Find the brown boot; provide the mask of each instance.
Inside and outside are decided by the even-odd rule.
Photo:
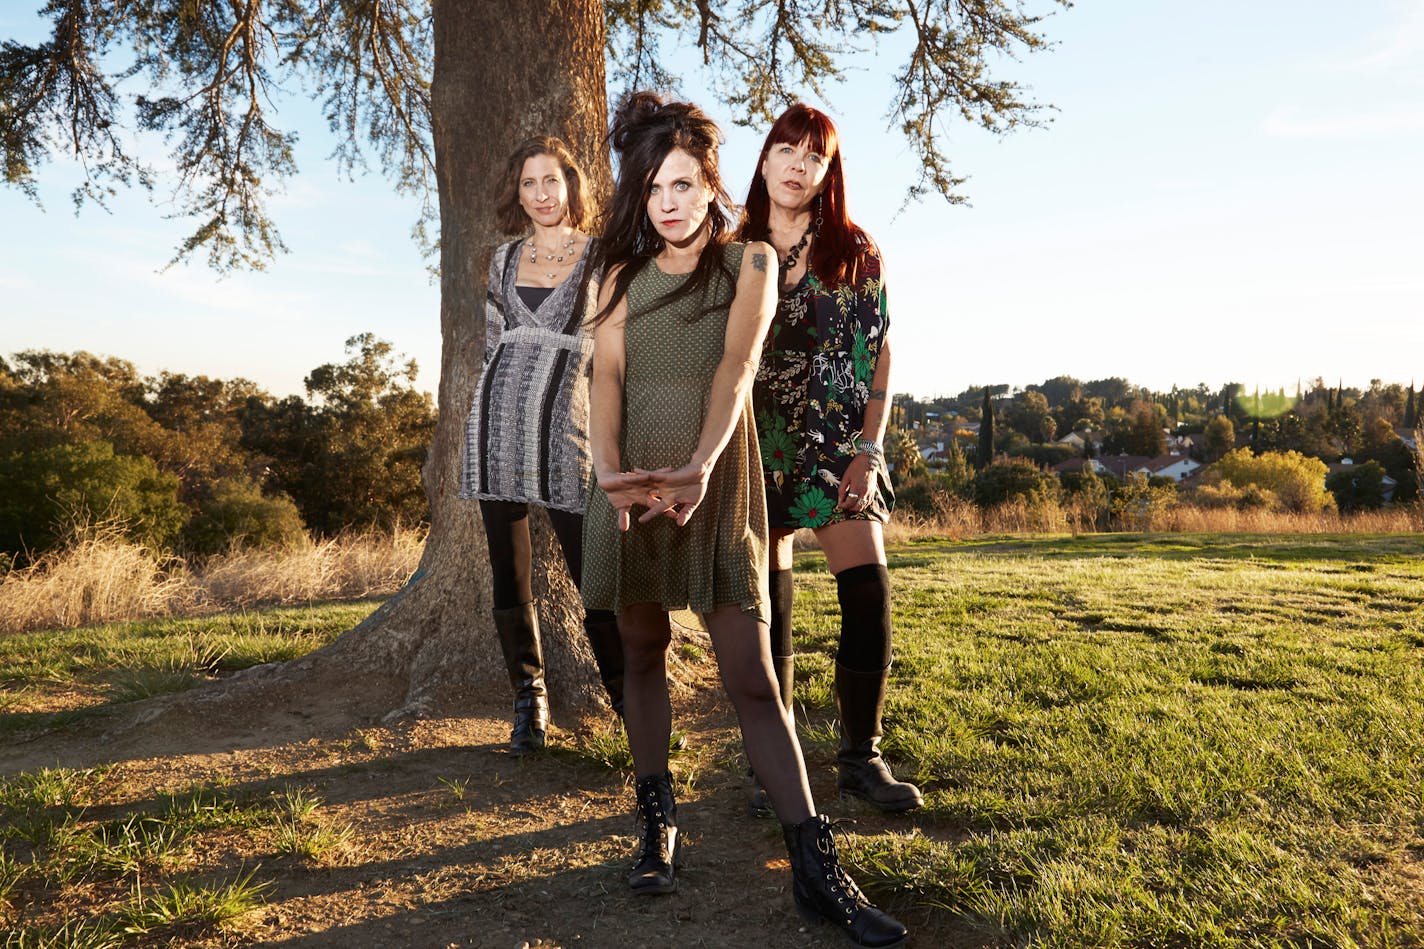
[[[882,736],[881,717],[890,667],[874,672],[858,672],[837,663],[835,671],[835,688],[841,723],[841,743],[838,755],[838,788],[843,796],[858,797],[884,812],[898,812],[919,808],[923,803],[921,792],[915,785],[896,780],[881,755],[878,747]]]

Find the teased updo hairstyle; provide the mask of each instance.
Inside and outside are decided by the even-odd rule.
[[[618,173],[613,192],[604,210],[601,223],[603,236],[596,248],[594,263],[608,272],[620,265],[609,304],[594,317],[595,324],[605,321],[637,275],[666,245],[646,214],[651,183],[669,154],[679,148],[699,163],[702,180],[711,193],[705,224],[710,236],[691,275],[679,287],[654,302],[657,307],[697,292],[704,296],[700,314],[728,305],[737,278],[725,264],[723,250],[732,230],[732,218],[727,208],[731,203],[719,172],[718,151],[721,138],[717,124],[694,103],[664,101],[656,92],[640,91],[626,95],[615,113],[609,135],[610,144],[618,159]],[[725,273],[730,285],[720,300],[706,300],[707,291],[717,272]]]
[[[827,160],[828,165],[821,192],[810,207],[815,238],[807,260],[809,270],[830,288],[856,283],[863,254],[874,246],[869,236],[849,219],[846,207],[844,175],[836,126],[826,113],[799,102],[789,108],[775,121],[764,142],[747,196],[738,235],[739,241],[768,240],[770,199],[762,167],[771,149],[782,144],[798,146],[804,143]]]
[[[561,167],[567,188],[567,223],[575,229],[586,230],[589,215],[584,202],[584,178],[568,146],[559,137],[539,136],[525,140],[516,146],[507,160],[505,173],[495,208],[495,223],[502,233],[513,235],[525,234],[531,227],[531,220],[520,201],[520,182],[526,160],[539,155],[548,155],[557,160]]]

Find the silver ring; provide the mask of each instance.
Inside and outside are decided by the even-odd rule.
[[[860,499],[860,494],[853,492],[847,492],[847,497],[851,498]]]

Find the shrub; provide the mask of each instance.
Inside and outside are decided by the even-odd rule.
[[[0,483],[6,486],[0,494],[0,550],[40,553],[54,546],[73,524],[98,520],[117,527],[124,535],[156,548],[167,548],[178,535],[186,516],[178,498],[178,478],[160,471],[150,458],[117,455],[108,442],[82,442],[47,446],[0,457]]]
[[[1139,472],[1131,472],[1114,493],[1112,500],[1112,512],[1123,529],[1141,531],[1152,530],[1166,512],[1172,509],[1178,501],[1175,483],[1161,484]]]
[[[1325,490],[1325,479],[1328,470],[1324,462],[1293,451],[1270,452],[1254,455],[1247,449],[1238,449],[1227,454],[1208,469],[1204,476],[1203,484],[1216,484],[1223,480],[1242,490],[1252,485],[1274,496],[1284,509],[1296,513],[1314,513],[1335,508],[1334,498]]]
[[[286,495],[264,496],[259,486],[247,479],[227,478],[219,480],[199,506],[199,510],[185,528],[184,537],[187,547],[195,553],[210,554],[233,548],[254,549],[293,548],[307,541],[305,528],[295,503]]]
[[[975,477],[972,490],[975,503],[982,507],[992,507],[1014,500],[1023,500],[1031,504],[1046,501],[1056,502],[1062,490],[1056,477],[1047,473],[1024,458],[998,458],[980,471]]]
[[[935,518],[942,503],[940,498],[957,496],[958,492],[951,476],[943,473],[931,473],[907,480],[895,489],[896,511],[908,511],[925,518]]]
[[[1376,461],[1368,462],[1332,473],[1325,479],[1325,488],[1332,494],[1339,510],[1344,513],[1367,509],[1376,509],[1385,505],[1384,467]]]
[[[1111,510],[1109,480],[1115,485],[1115,479],[1103,479],[1090,464],[1084,464],[1079,470],[1061,473],[1060,478],[1062,486],[1068,493],[1065,512],[1076,530],[1095,530],[1107,527],[1108,516]]]

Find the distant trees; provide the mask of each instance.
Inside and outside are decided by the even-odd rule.
[[[1235,428],[1229,416],[1225,414],[1215,415],[1208,423],[1204,432],[1205,460],[1214,462],[1235,448]]]
[[[429,396],[414,390],[415,364],[395,361],[390,345],[367,334],[348,340],[348,362],[319,367],[308,377],[309,402],[295,396],[277,400],[247,380],[220,380],[169,373],[143,379],[129,362],[79,353],[23,352],[0,363],[0,552],[32,557],[58,542],[71,525],[103,519],[148,544],[209,554],[233,544],[260,546],[294,543],[308,527],[327,534],[344,528],[418,523],[426,517],[419,472],[435,421]]]
[[[972,485],[972,495],[974,502],[982,507],[990,507],[1014,500],[1020,500],[1031,503],[1051,499],[1056,500],[1061,491],[1058,479],[1030,461],[1022,458],[998,458],[978,472]]]
[[[187,515],[178,498],[179,480],[174,474],[160,471],[154,461],[146,457],[116,454],[113,445],[105,441],[82,440],[66,443],[43,444],[26,450],[0,452],[0,518],[0,550],[15,555],[34,555],[54,545],[72,525],[93,521],[110,522],[144,542],[162,548],[175,541]]]
[[[978,444],[975,457],[976,468],[982,470],[993,461],[995,441],[995,420],[994,407],[990,387],[985,387],[983,391],[983,399]]]
[[[1140,400],[1134,403],[1132,411],[1132,420],[1128,435],[1128,453],[1151,458],[1157,457],[1165,453],[1167,448],[1163,417],[1159,416],[1160,407]]]
[[[892,478],[898,483],[927,474],[927,466],[913,436],[903,429],[893,429],[888,432],[884,448],[886,459],[890,466]]]
[[[1363,464],[1352,465],[1347,468],[1329,474],[1325,481],[1325,487],[1331,493],[1338,508],[1343,514],[1360,510],[1380,508],[1385,502],[1385,470],[1378,462],[1370,461]]]
[[[1049,442],[1053,440],[1057,430],[1057,423],[1054,418],[1047,398],[1043,392],[1030,389],[1022,391],[1014,397],[1006,413],[1009,426],[1021,433],[1034,442]]]

